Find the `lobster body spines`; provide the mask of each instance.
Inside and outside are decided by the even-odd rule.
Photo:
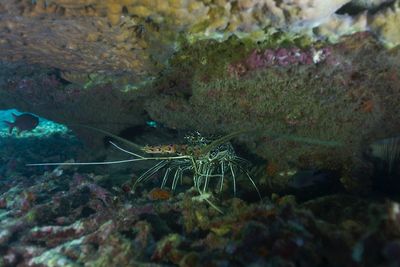
[[[142,148],[142,151],[148,154],[175,154],[177,153],[175,144],[171,144],[167,145],[163,145],[149,146],[147,145]]]
[[[201,155],[201,152],[202,146],[197,145],[177,144],[170,144],[166,145],[144,146],[142,150],[142,151],[148,154],[169,154],[184,155],[197,157]]]

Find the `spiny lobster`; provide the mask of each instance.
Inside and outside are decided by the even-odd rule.
[[[193,173],[193,185],[200,194],[202,196],[208,195],[207,190],[211,180],[218,179],[220,193],[223,188],[225,178],[230,176],[233,183],[233,192],[236,196],[236,181],[237,171],[244,173],[255,189],[261,200],[261,195],[254,181],[245,166],[248,162],[244,159],[236,155],[235,151],[229,140],[247,131],[240,131],[224,136],[213,141],[209,141],[198,133],[186,137],[186,144],[180,144],[152,146],[140,146],[130,141],[100,129],[88,126],[84,127],[100,132],[128,145],[135,149],[147,154],[156,154],[159,156],[151,157],[146,157],[123,148],[111,141],[110,142],[114,147],[123,152],[135,157],[131,159],[101,162],[80,162],[48,163],[39,163],[27,164],[27,166],[82,165],[98,165],[115,164],[142,161],[157,161],[157,163],[138,177],[134,184],[134,188],[140,183],[145,182],[151,178],[155,173],[165,169],[161,185],[163,189],[167,184],[169,179],[172,178],[171,189],[175,190],[179,180],[181,181],[184,173],[189,172]],[[203,198],[218,211],[221,211],[206,198]]]

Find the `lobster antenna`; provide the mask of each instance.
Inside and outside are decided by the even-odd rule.
[[[72,126],[76,126],[85,128],[102,133],[111,137],[137,150],[141,152],[143,147],[137,144],[119,136],[111,133],[107,131],[91,126],[80,124],[71,124]]]
[[[286,134],[277,134],[267,130],[260,128],[256,129],[246,130],[240,130],[224,136],[212,142],[204,147],[201,152],[205,154],[209,152],[216,147],[229,141],[233,138],[245,133],[263,133],[267,135],[275,138],[280,139],[302,143],[313,145],[317,145],[333,147],[338,147],[344,145],[340,142],[336,141],[330,141],[322,140],[311,138],[299,136]]]

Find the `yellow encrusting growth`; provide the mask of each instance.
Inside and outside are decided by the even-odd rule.
[[[371,30],[377,34],[380,38],[388,47],[392,47],[396,46],[400,44],[400,1],[396,1],[392,6],[385,9],[375,14],[372,18],[370,24]]]
[[[356,16],[334,14],[336,11],[351,0],[334,0],[330,1],[312,0],[295,0],[289,1],[267,0],[88,0],[2,0],[0,11],[0,28],[4,29],[0,38],[0,51],[18,51],[14,53],[3,52],[9,60],[14,61],[22,59],[56,67],[65,71],[81,73],[106,72],[128,73],[147,77],[152,76],[165,66],[171,55],[187,41],[192,44],[198,40],[209,39],[223,41],[232,36],[252,41],[266,41],[275,32],[289,33],[290,36],[313,36],[334,42],[338,41],[343,35],[371,29],[386,42],[393,46],[399,43],[398,16],[399,0],[386,9],[373,14],[360,14]],[[387,19],[379,14],[387,15]]]
[[[109,3],[107,5],[107,17],[109,21],[112,25],[115,25],[119,23],[121,14],[122,14],[123,6],[115,0],[113,1],[109,1]]]
[[[310,32],[313,28],[322,26],[321,30],[317,32],[335,42],[340,36],[358,31],[364,31],[370,28],[381,37],[388,45],[393,46],[399,44],[400,34],[398,29],[399,19],[400,1],[396,0],[391,6],[374,14],[363,13],[355,17],[335,14],[336,11],[351,0],[336,0],[330,1],[308,0],[287,1],[267,0],[240,0],[236,1],[222,0],[211,1],[189,0],[48,0],[37,0],[32,12],[34,14],[61,12],[67,15],[78,16],[94,16],[107,17],[109,23],[113,26],[119,25],[124,16],[131,16],[142,19],[149,19],[154,22],[161,23],[167,28],[175,28],[176,32],[183,30],[197,35],[201,38],[225,38],[232,34],[245,35],[251,38],[263,38],[258,34],[252,34],[268,27],[283,29],[290,31]],[[368,19],[370,25],[365,25]]]
[[[94,14],[107,17],[110,24],[114,26],[118,25],[124,16],[132,16],[144,19],[149,19],[157,23],[163,23],[168,29],[178,26],[177,31],[186,30],[190,32],[198,32],[206,36],[221,36],[232,34],[236,32],[247,33],[260,30],[266,27],[286,28],[302,28],[310,25],[317,26],[322,23],[339,8],[351,0],[336,0],[327,2],[314,0],[300,0],[293,3],[284,3],[274,0],[260,0],[256,1],[246,0],[241,0],[236,3],[228,0],[209,1],[189,0],[93,0],[52,0],[48,1],[38,0],[34,11],[41,13],[46,10],[50,13],[63,8],[66,14],[85,15]],[[198,28],[201,23],[203,32],[193,31],[194,27]]]

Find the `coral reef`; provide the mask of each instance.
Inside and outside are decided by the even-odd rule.
[[[370,25],[366,23],[369,14],[352,16],[335,14],[336,11],[351,0],[319,1],[290,1],[286,2],[270,0],[254,1],[206,1],[184,0],[154,1],[119,0],[101,1],[97,0],[79,1],[54,0],[50,1],[41,0],[37,1],[24,0],[17,2],[10,0],[3,0],[0,7],[1,18],[0,23],[1,30],[0,38],[1,58],[14,61],[23,60],[57,68],[76,76],[82,73],[94,73],[135,74],[136,83],[155,74],[166,65],[172,53],[178,49],[182,39],[192,41],[200,39],[213,39],[224,40],[232,35],[253,40],[265,40],[269,38],[268,32],[280,30],[289,34],[310,34],[315,37],[338,41],[340,36],[358,31],[368,30]],[[398,17],[395,10],[381,12],[390,16],[388,21],[380,20],[378,15],[373,15],[371,29],[394,46],[399,41],[387,35],[394,33]]]
[[[359,32],[367,31],[369,30],[368,21],[368,16],[365,12],[358,15],[353,16],[345,15],[341,15],[335,14],[331,16],[330,20],[313,31],[320,36],[326,36],[326,39],[330,41],[331,43],[335,43],[339,41],[342,36],[349,35]]]
[[[363,163],[364,154],[368,152],[369,145],[377,140],[397,135],[399,131],[396,112],[399,103],[395,97],[398,93],[399,55],[397,50],[387,51],[368,33],[352,34],[337,45],[332,45],[325,42],[314,42],[311,46],[308,38],[296,38],[288,39],[286,35],[272,34],[273,40],[262,44],[247,43],[237,38],[231,38],[223,43],[207,40],[186,44],[170,61],[171,68],[161,73],[158,79],[146,85],[146,90],[126,90],[119,86],[127,81],[115,79],[109,84],[107,79],[96,84],[97,75],[90,75],[92,82],[70,84],[63,79],[67,74],[44,69],[35,72],[32,67],[23,67],[19,65],[4,64],[0,103],[4,108],[17,107],[24,111],[32,112],[72,127],[80,137],[98,149],[103,149],[103,135],[75,125],[80,124],[94,126],[115,134],[126,131],[135,136],[129,129],[142,124],[151,117],[165,127],[183,131],[190,129],[209,134],[225,134],[243,130],[250,131],[239,138],[239,143],[249,152],[269,161],[277,163],[276,179],[289,182],[290,176],[282,173],[289,173],[298,168],[322,168],[343,173],[342,181],[347,189],[368,187],[371,183],[364,175],[371,171],[370,167]],[[79,76],[69,76],[79,80]]]
[[[390,47],[392,47],[400,45],[400,30],[398,26],[400,19],[400,1],[397,0],[390,6],[380,11],[372,16],[370,24],[371,30],[379,36],[382,41]]]
[[[400,252],[399,191],[400,74],[399,0],[287,0],[156,0],[1,0],[0,7],[0,109],[14,108],[64,124],[55,126],[43,121],[18,136],[0,128],[0,266],[338,266],[398,266]],[[166,152],[169,157],[158,157],[159,152]],[[87,161],[104,164],[87,166]],[[128,165],[107,165],[122,161]],[[129,151],[132,147],[144,156]],[[56,168],[41,162],[53,162]]]
[[[90,73],[97,72],[123,73],[127,72],[139,75],[150,69],[148,58],[148,53],[144,51],[147,46],[140,36],[140,24],[133,21],[117,28],[110,28],[105,19],[93,17],[72,18],[63,13],[70,9],[58,10],[46,5],[44,1],[37,1],[34,5],[31,1],[25,0],[18,3],[14,1],[2,1],[0,11],[2,16],[0,23],[2,30],[0,37],[2,59],[11,61],[26,60],[32,63],[39,63],[43,65],[56,67],[65,71]],[[11,49],[14,53],[8,53]]]
[[[372,142],[385,136],[395,136],[400,130],[393,122],[399,119],[394,111],[398,107],[397,98],[390,97],[399,93],[399,88],[396,82],[399,76],[399,53],[379,52],[379,45],[366,33],[355,35],[338,45],[313,48],[313,54],[308,50],[290,47],[285,48],[250,51],[243,59],[229,63],[224,67],[225,75],[210,78],[209,73],[224,73],[210,63],[198,68],[187,94],[182,96],[167,88],[163,82],[160,86],[163,94],[147,102],[146,106],[149,113],[153,118],[172,128],[193,129],[208,133],[261,129],[261,133],[249,133],[241,138],[241,143],[261,157],[272,161],[305,167],[317,166],[329,169],[342,169],[350,162],[355,162],[351,158],[360,157]],[[232,74],[237,77],[231,79]]]
[[[280,197],[251,204],[236,198],[223,201],[224,215],[219,214],[202,202],[194,201],[192,190],[164,199],[147,199],[147,191],[133,195],[123,191],[109,190],[97,184],[103,177],[97,177],[87,173],[79,173],[70,168],[56,178],[46,173],[35,176],[35,182],[28,182],[34,177],[22,176],[0,180],[0,203],[4,203],[0,208],[0,249],[2,266],[122,266],[151,264],[189,266],[220,265],[262,265],[271,264],[292,266],[296,263],[309,266],[325,265],[323,266],[354,266],[358,264],[365,266],[394,263],[397,259],[399,229],[398,224],[398,202],[369,202],[365,199],[342,195],[322,197],[299,205],[290,197]],[[109,200],[103,201],[104,193]]]
[[[307,28],[321,24],[324,20],[350,0],[339,0],[327,2],[319,1],[300,1],[284,3],[272,0],[254,1],[240,1],[236,4],[229,1],[220,1],[214,2],[187,0],[179,1],[174,0],[149,2],[133,0],[116,0],[108,1],[106,4],[102,1],[54,1],[38,1],[34,7],[34,10],[48,10],[55,13],[59,9],[71,10],[77,14],[100,15],[105,14],[112,25],[116,25],[121,22],[121,18],[124,14],[137,16],[143,18],[147,17],[157,22],[162,22],[170,24],[181,29],[187,29],[192,33],[194,29],[203,31],[201,34],[210,35],[225,31],[233,33],[248,32],[261,29],[267,26],[272,26],[278,28],[288,27],[291,28]],[[267,12],[261,12],[264,8]],[[91,8],[92,12],[88,12]]]
[[[246,59],[234,64],[229,64],[227,70],[229,75],[234,78],[238,78],[244,75],[249,71],[270,67],[279,66],[283,67],[287,66],[304,65],[317,64],[326,61],[331,61],[330,64],[335,64],[330,60],[331,48],[320,48],[318,49],[310,48],[306,51],[295,47],[291,48],[267,49],[263,51],[254,50]]]

